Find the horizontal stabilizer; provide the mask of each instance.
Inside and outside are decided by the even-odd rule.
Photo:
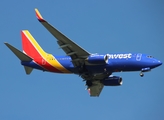
[[[31,61],[33,59],[31,58],[19,50],[14,47],[8,43],[3,43],[18,57],[21,61]]]
[[[28,75],[32,72],[33,68],[25,66],[24,67],[24,68],[26,72],[27,75],[28,73]]]

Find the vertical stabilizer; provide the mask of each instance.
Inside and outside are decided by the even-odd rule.
[[[23,52],[29,56],[34,59],[34,58],[44,56],[46,55],[46,51],[45,53],[44,51],[36,41],[33,37],[28,30],[23,30],[22,32],[21,30],[22,42]]]

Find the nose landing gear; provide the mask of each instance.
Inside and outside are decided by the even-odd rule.
[[[152,69],[148,67],[146,68],[142,68],[140,74],[141,77],[145,76],[144,75],[143,71],[144,72],[152,71],[150,70]]]
[[[140,76],[143,77],[144,75],[143,71],[142,73],[141,71]]]

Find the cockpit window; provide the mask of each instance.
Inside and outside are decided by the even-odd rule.
[[[155,58],[153,56],[149,55],[146,57],[151,58]]]

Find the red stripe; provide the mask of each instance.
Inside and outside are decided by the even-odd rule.
[[[22,31],[22,44],[24,52],[28,55],[34,59],[37,58],[41,57],[40,56],[40,55],[32,44],[28,39],[24,33]]]
[[[47,70],[51,72],[55,72],[62,73],[62,72],[55,68],[46,61],[46,59],[45,59],[40,55],[36,49],[28,39],[22,31],[22,40],[23,48],[24,52],[32,58],[34,59],[34,62],[35,60],[37,64],[38,64]],[[45,61],[45,64],[42,62]]]

